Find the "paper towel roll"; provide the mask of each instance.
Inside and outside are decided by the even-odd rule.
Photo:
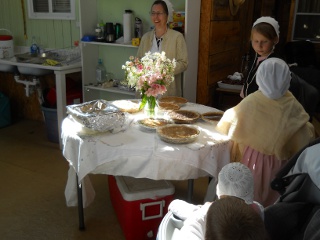
[[[132,11],[130,10],[125,10],[125,13],[123,15],[123,31],[124,43],[130,43],[132,38],[133,22],[133,18]]]

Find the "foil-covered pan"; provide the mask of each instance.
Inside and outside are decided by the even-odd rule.
[[[127,128],[129,123],[128,118],[128,114],[120,111],[117,107],[104,100],[96,100],[92,101],[79,104],[71,105],[67,106],[67,113],[73,116],[73,118],[84,126],[92,130],[100,132],[104,132],[109,131],[113,133],[118,132]]]

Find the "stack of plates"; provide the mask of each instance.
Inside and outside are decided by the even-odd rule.
[[[226,89],[237,90],[241,90],[243,86],[243,84],[230,84],[224,83],[221,81],[217,82],[217,83],[220,89],[221,88]]]

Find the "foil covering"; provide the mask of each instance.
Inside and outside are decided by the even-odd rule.
[[[128,127],[129,123],[128,118],[128,114],[120,111],[117,107],[104,100],[94,100],[86,103],[71,105],[67,106],[67,113],[72,115],[74,119],[86,127],[95,131],[102,132],[111,131],[109,132],[115,133],[124,130]]]

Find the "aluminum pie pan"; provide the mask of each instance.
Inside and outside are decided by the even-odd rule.
[[[185,144],[194,142],[198,137],[200,133],[200,131],[197,127],[189,125],[170,124],[160,127],[158,127],[156,131],[160,139],[165,142],[175,144]]]
[[[152,132],[156,132],[156,129],[159,127],[165,126],[166,125],[175,123],[171,120],[162,118],[145,118],[137,121],[141,130],[143,131]]]
[[[200,115],[198,112],[186,110],[176,110],[168,113],[168,116],[177,124],[192,124],[196,122],[200,117]]]
[[[222,111],[218,112],[208,112],[201,114],[201,119],[207,122],[215,122],[219,121],[222,117],[224,113],[225,112]]]
[[[104,100],[93,100],[95,101],[86,102],[81,104],[69,105],[67,107],[67,113],[71,115],[76,121],[80,123],[84,126],[92,130],[99,132],[107,132],[105,131],[117,132],[122,130],[126,128],[128,124],[128,113],[121,112],[120,110],[108,102]]]
[[[176,104],[180,106],[181,106],[187,103],[188,102],[186,98],[173,96],[165,96],[161,97],[158,101],[159,103],[162,102],[168,102]]]
[[[111,103],[123,112],[133,113],[137,113],[137,112],[141,111],[140,106],[140,102],[137,100],[114,100],[116,101],[112,101]]]
[[[160,109],[166,111],[179,110],[180,108],[181,107],[177,104],[170,102],[159,102],[158,104]]]

